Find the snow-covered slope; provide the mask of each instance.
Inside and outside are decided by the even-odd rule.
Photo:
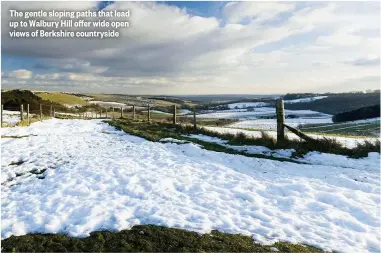
[[[374,142],[380,139],[381,138],[373,137],[364,138],[356,137],[347,137],[335,136],[320,134],[310,134],[308,133],[307,135],[314,138],[322,138],[326,137],[329,138],[333,138],[342,143],[344,147],[351,148],[355,148],[358,144],[359,143],[363,143],[366,141]],[[235,134],[242,133],[248,136],[251,136],[256,138],[261,137],[261,131],[253,131],[236,128],[224,127],[212,127],[206,126],[203,128],[213,131],[224,134],[225,133]],[[287,137],[291,139],[300,139],[300,137],[290,132],[286,132]],[[277,131],[267,131],[265,132],[274,138],[276,138],[277,133],[275,132]]]
[[[229,119],[242,119],[240,120],[249,119],[256,119],[261,116],[275,116],[275,108],[267,107],[260,107],[253,110],[255,111],[244,111],[241,109],[234,109],[218,111],[210,112],[197,115],[197,118],[208,118]],[[285,110],[285,116],[291,115],[295,115],[299,117],[307,116],[308,117],[323,117],[325,118],[333,116],[315,111],[307,110]]]
[[[228,104],[228,107],[231,109],[235,109],[251,107],[260,107],[269,106],[269,103],[261,102],[239,102],[241,103],[236,103]]]
[[[21,120],[20,117],[20,112],[18,111],[13,111],[3,110],[3,122],[6,124],[12,125],[16,125]]]
[[[98,120],[52,120],[35,123],[28,127],[2,128],[2,136],[31,136],[22,138],[2,138],[2,187],[1,204],[2,238],[34,232],[49,233],[66,233],[72,236],[87,236],[91,231],[108,229],[115,230],[126,229],[136,224],[157,224],[203,232],[217,229],[226,232],[246,234],[261,242],[280,240],[308,243],[326,249],[333,249],[345,252],[380,252],[380,194],[379,154],[371,154],[368,158],[360,159],[336,158],[335,163],[331,162],[332,157],[313,153],[309,158],[312,165],[283,162],[208,151],[194,144],[155,143],[123,133]],[[47,169],[43,174],[34,175],[43,169]]]

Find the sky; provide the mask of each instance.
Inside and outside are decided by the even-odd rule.
[[[36,90],[99,93],[144,94],[275,94],[305,92],[334,92],[357,91],[380,88],[380,2],[195,2],[90,2],[1,2],[1,54],[2,88],[19,88]],[[120,29],[121,37],[112,39],[10,39],[8,25],[10,8],[21,10],[66,10],[81,11],[89,9],[120,10],[130,10],[130,28]]]

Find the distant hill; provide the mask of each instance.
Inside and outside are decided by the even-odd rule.
[[[317,100],[305,103],[299,103],[289,104],[285,103],[285,109],[296,110],[310,110],[317,111],[329,114],[336,114],[349,111],[358,109],[364,107],[376,105],[380,105],[380,92],[374,92],[370,93],[353,93],[323,94],[319,95],[329,96],[326,98]]]
[[[4,106],[4,110],[20,110],[20,105],[23,104],[26,111],[26,105],[29,104],[30,106],[30,111],[37,113],[39,109],[40,104],[42,104],[44,113],[47,113],[50,109],[51,104],[57,110],[63,111],[67,111],[67,108],[61,104],[45,100],[36,95],[32,92],[28,90],[21,90],[15,89],[17,90],[2,91],[1,96],[1,102]]]
[[[380,106],[379,104],[377,105],[369,106],[346,112],[341,113],[334,115],[332,119],[334,123],[335,122],[339,122],[352,121],[366,119],[375,118],[380,117]]]

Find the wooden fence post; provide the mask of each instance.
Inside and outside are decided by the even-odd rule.
[[[120,118],[123,118],[123,106],[121,106],[121,114]]]
[[[277,141],[276,145],[279,147],[280,147],[284,144],[285,140],[285,135],[284,126],[285,120],[284,107],[284,103],[283,99],[280,99],[276,100],[276,109],[277,127]]]
[[[176,105],[174,105],[173,118],[173,124],[176,124],[177,122],[176,116],[177,112]]]
[[[107,116],[108,108],[105,108],[105,116],[107,120],[108,114]]]
[[[3,127],[3,104],[1,104],[1,127]]]
[[[193,125],[194,129],[197,129],[196,118],[196,111],[194,106],[193,111]]]
[[[135,115],[135,105],[132,105],[132,106],[133,119],[134,121],[136,116]]]
[[[20,118],[22,122],[24,118],[23,117],[23,104],[21,104],[20,109]]]
[[[100,118],[102,118],[102,109],[100,109]]]
[[[53,108],[53,116],[55,119],[55,108]]]
[[[151,121],[150,110],[150,106],[148,103],[148,121],[150,124]]]
[[[42,104],[40,104],[40,120],[42,120],[43,115],[42,108]]]
[[[28,126],[30,124],[30,120],[29,111],[29,104],[27,104],[27,116]]]
[[[114,116],[115,111],[113,106],[112,111],[112,118],[115,119],[115,114]]]

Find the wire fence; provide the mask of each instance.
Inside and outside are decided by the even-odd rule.
[[[140,121],[180,124],[192,124],[196,127],[196,107],[193,111],[187,110],[181,110],[175,106],[165,107],[140,106],[130,105],[126,105],[119,107],[112,106],[108,107],[79,108],[66,111],[56,109],[54,105],[30,104],[21,104],[19,105],[7,105],[4,111],[4,104],[1,108],[1,127],[22,124],[27,125],[33,122],[49,118],[72,119],[128,119]],[[13,124],[7,120],[11,118],[18,118],[18,120],[13,120]]]

